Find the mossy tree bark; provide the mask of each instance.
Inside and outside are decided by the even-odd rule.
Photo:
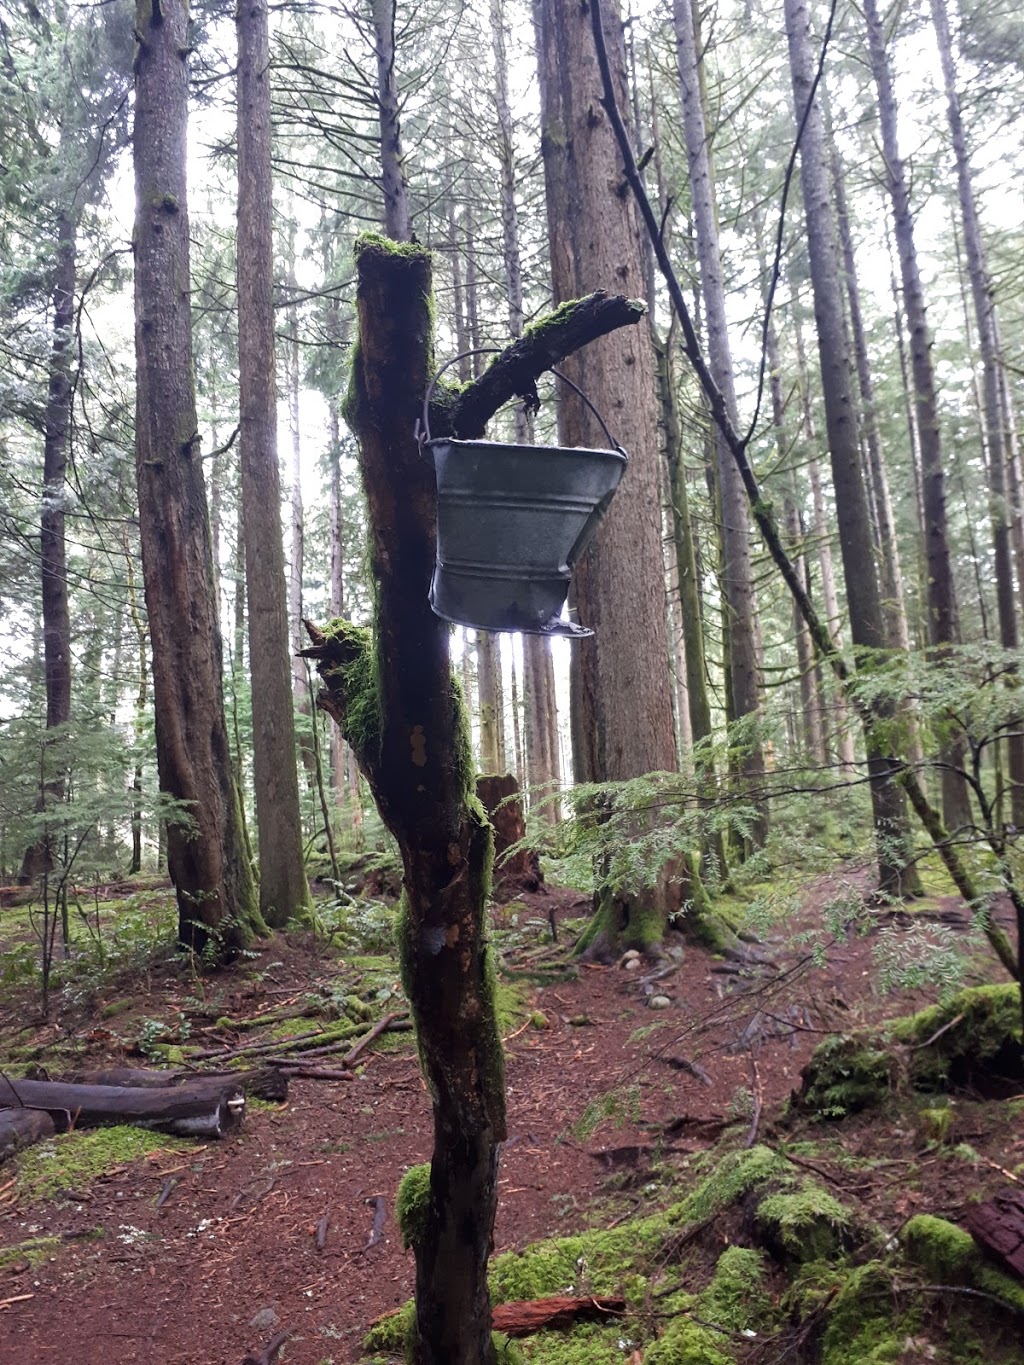
[[[167,823],[167,866],[177,894],[180,942],[200,952],[210,944],[218,957],[228,957],[262,928],[233,773],[224,709],[221,646],[204,478],[200,455],[193,382],[186,164],[188,20],[182,0],[164,0],[160,7],[138,0],[134,152],[136,207],[134,243],[137,380],[136,465],[144,587],[152,649],[157,759],[161,790],[187,805],[190,823]]]
[[[486,1273],[496,1204],[497,1146],[505,1134],[503,1063],[484,928],[484,905],[491,874],[492,830],[473,790],[473,772],[462,697],[449,665],[449,627],[429,608],[428,591],[435,555],[436,492],[433,470],[416,445],[414,429],[432,361],[430,257],[421,248],[368,235],[357,246],[359,333],[346,412],[359,441],[360,464],[368,505],[371,568],[377,592],[373,635],[337,620],[325,631],[309,627],[323,688],[319,703],[338,721],[366,776],[382,817],[400,844],[404,869],[404,907],[401,941],[404,983],[416,1020],[421,1059],[434,1104],[434,1140],[429,1199],[416,1242],[416,1365],[476,1365],[493,1361]],[[477,437],[496,408],[514,394],[531,395],[538,374],[593,337],[639,319],[644,309],[625,300],[595,296],[567,308],[504,352],[466,392],[441,394],[431,413],[432,431],[467,438]]]

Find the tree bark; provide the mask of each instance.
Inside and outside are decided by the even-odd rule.
[[[658,439],[655,418],[653,357],[645,332],[628,332],[592,346],[584,363],[568,366],[569,377],[599,399],[617,435],[630,454],[630,467],[601,530],[578,566],[572,599],[595,636],[576,643],[571,676],[574,773],[578,781],[612,781],[675,768],[658,479]],[[598,76],[589,12],[576,6],[535,5],[541,89],[542,139],[554,297],[557,303],[608,282],[641,291],[644,277],[639,228],[633,204],[621,190],[622,173],[612,129],[596,101]],[[670,906],[668,887],[660,882],[645,897],[607,909],[605,928],[613,947],[637,937],[646,945]],[[564,446],[602,446],[607,438],[574,399],[559,402],[559,441]],[[622,35],[618,14],[609,14],[605,29],[613,53],[618,91],[626,89]]]
[[[238,41],[238,214],[237,237],[240,447],[253,727],[253,767],[260,874],[260,909],[267,923],[277,928],[309,910],[310,899],[304,866],[298,784],[277,442],[276,381],[274,343],[269,30],[267,0],[245,0],[236,13]]]
[[[167,824],[167,862],[178,900],[180,941],[186,946],[224,958],[250,941],[252,933],[263,928],[244,842],[224,714],[220,638],[207,509],[193,390],[186,167],[188,17],[181,0],[163,0],[159,10],[140,0],[136,12],[137,53],[134,152],[136,195],[136,463],[144,583],[152,648],[158,770],[163,791],[188,806],[189,825],[179,818]]]
[[[395,29],[398,0],[370,0],[377,70],[377,86],[376,95],[379,122],[385,233],[395,241],[408,241],[411,236],[411,221],[400,128],[400,105],[396,74]]]
[[[497,1145],[505,1135],[503,1068],[486,946],[484,909],[493,848],[491,830],[475,798],[464,709],[448,656],[449,627],[429,610],[428,589],[434,563],[436,502],[434,474],[413,440],[431,347],[429,256],[417,248],[398,247],[370,234],[357,245],[359,340],[345,415],[360,441],[360,462],[368,505],[371,571],[377,588],[374,635],[336,621],[328,632],[309,630],[324,689],[320,703],[337,719],[356,752],[383,819],[399,843],[405,872],[401,941],[403,980],[416,1020],[421,1059],[434,1103],[434,1143],[429,1192],[416,1252],[416,1365],[489,1365],[494,1362],[486,1274],[496,1200]],[[562,344],[575,316],[595,314],[592,299],[569,311],[569,328],[551,323],[540,345],[524,338],[466,393],[433,407],[431,430],[471,440],[510,392],[510,376],[520,375],[520,391],[530,393],[538,373],[566,353]],[[636,309],[618,308],[620,323],[637,321]]]
[[[1019,638],[1016,603],[1014,599],[1007,493],[1007,451],[1000,394],[1000,366],[994,293],[987,269],[967,142],[956,85],[956,70],[945,0],[931,0],[933,22],[938,44],[957,179],[966,258],[982,365],[983,408],[987,443],[998,617],[1001,643],[1008,650],[1016,650]],[[1024,822],[1024,736],[1016,735],[1007,740],[1013,822],[1020,827]],[[1017,679],[1008,679],[1010,685],[1017,685]]]
[[[786,27],[797,121],[806,117],[800,151],[800,167],[826,420],[851,632],[860,668],[870,667],[872,655],[886,647],[885,635],[857,431],[852,371],[843,316],[840,267],[829,191],[823,123],[819,107],[811,102],[814,71],[810,42],[810,24],[807,0],[785,0]],[[898,766],[893,757],[869,742],[868,762],[877,846],[880,891],[900,896],[918,891],[919,881],[909,857],[904,795],[893,779]]]
[[[673,17],[680,93],[710,372],[723,397],[732,425],[739,426],[734,374],[726,320],[725,293],[718,233],[713,172],[702,96],[695,11],[690,0],[674,0]],[[733,718],[757,717],[759,710],[759,668],[755,638],[755,607],[747,503],[740,474],[721,433],[716,428],[715,465],[721,508],[722,572]],[[764,775],[764,759],[756,726],[744,739],[741,767],[744,776],[756,783]],[[764,842],[768,829],[766,807],[757,807],[750,841],[754,847]]]
[[[71,629],[69,612],[65,536],[66,475],[71,412],[77,225],[74,215],[64,210],[58,214],[53,285],[51,295],[53,311],[47,398],[44,416],[43,491],[40,530],[41,595],[47,732],[67,725],[71,718]],[[60,758],[66,746],[45,744],[39,810],[64,801],[66,793],[66,763]],[[53,867],[54,854],[49,835],[45,835],[25,851],[19,880],[27,884]]]
[[[918,444],[921,464],[922,528],[927,567],[926,571],[929,642],[942,652],[960,641],[954,578],[950,550],[938,403],[926,307],[914,236],[914,225],[905,166],[899,150],[896,95],[877,0],[865,0],[864,8],[872,70],[878,96],[879,119],[909,339]],[[966,781],[954,768],[964,767],[964,739],[954,736],[943,745],[942,792],[944,825],[953,832],[971,823],[972,816]]]

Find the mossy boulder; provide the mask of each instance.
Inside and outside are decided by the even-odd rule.
[[[878,1262],[874,1261],[849,1271],[831,1306],[821,1346],[821,1365],[886,1365],[907,1360],[905,1344],[917,1327],[917,1315],[913,1312],[898,1312],[891,1272]]]
[[[893,1039],[909,1048],[909,1070],[914,1087],[920,1090],[944,1090],[968,1087],[985,1091],[1002,1083],[1011,1083],[1011,1091],[1024,1076],[1020,991],[1015,982],[964,989],[942,1004],[933,1006],[891,1024]]]
[[[1016,1087],[1024,1077],[1020,999],[1018,986],[1010,983],[964,989],[943,1003],[890,1022],[885,1029],[831,1037],[820,1045],[803,1071],[801,1090],[793,1095],[793,1108],[828,1118],[840,1118],[883,1103],[895,1087],[904,1085],[930,1093],[966,1088],[997,1093],[1004,1086]]]
[[[801,1263],[834,1259],[852,1244],[855,1228],[849,1212],[828,1192],[813,1182],[803,1180],[797,1188],[770,1193],[756,1204],[755,1223],[760,1239],[779,1260]]]
[[[902,1240],[907,1259],[922,1269],[933,1282],[974,1288],[996,1299],[1017,1315],[1024,1315],[1024,1285],[998,1270],[988,1262],[969,1234],[955,1224],[931,1215],[921,1214],[911,1219],[903,1229]]]
[[[759,1250],[734,1244],[726,1248],[718,1260],[712,1280],[699,1297],[699,1318],[713,1326],[729,1332],[757,1331],[771,1317],[772,1303],[766,1288],[767,1264],[765,1255]]]
[[[793,1097],[793,1106],[800,1110],[813,1112],[825,1118],[841,1118],[881,1104],[890,1092],[894,1079],[895,1058],[874,1038],[855,1035],[837,1035],[820,1044],[802,1073],[802,1087]]]

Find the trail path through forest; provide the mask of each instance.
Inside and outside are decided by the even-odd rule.
[[[363,1075],[347,1083],[294,1080],[286,1107],[257,1107],[237,1138],[183,1151],[157,1151],[51,1203],[0,1202],[0,1245],[13,1246],[34,1235],[57,1234],[65,1239],[51,1260],[0,1269],[0,1365],[49,1365],[69,1357],[78,1365],[236,1365],[285,1328],[294,1333],[281,1359],[288,1365],[353,1362],[370,1321],[409,1298],[413,1282],[413,1257],[402,1249],[393,1209],[397,1184],[408,1166],[430,1158],[430,1108],[410,1044],[372,1054]],[[873,992],[872,936],[831,944],[825,966],[814,965],[809,944],[790,941],[794,928],[819,928],[817,909],[836,882],[814,884],[796,925],[758,949],[775,960],[748,972],[686,944],[677,970],[643,987],[648,968],[582,966],[578,979],[531,990],[532,1007],[543,1012],[550,1027],[517,1026],[508,1040],[509,1139],[502,1152],[496,1252],[625,1217],[658,1204],[657,1174],[648,1175],[648,1148],[663,1140],[666,1160],[678,1165],[718,1139],[731,1121],[739,1144],[751,1130],[751,1096],[762,1093],[761,1137],[824,1032],[915,1008],[925,997],[878,998]],[[634,1087],[635,1109],[621,1126],[607,1122],[588,1137],[572,1135],[587,1106],[619,1087]],[[582,913],[572,892],[526,898],[539,916],[552,904]],[[848,1130],[852,1140],[880,1150],[894,1139],[876,1126]],[[955,1179],[921,1206],[949,1213],[959,1195]],[[386,1215],[377,1244],[371,1242],[378,1195],[385,1201]],[[646,988],[670,998],[666,1009],[650,1009]],[[171,1176],[176,1180],[161,1208],[156,1205]],[[76,1236],[103,1227],[102,1241]],[[940,903],[944,916],[956,915],[954,901]],[[893,1189],[876,1193],[892,1204]]]

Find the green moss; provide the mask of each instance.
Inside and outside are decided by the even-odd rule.
[[[956,1225],[931,1215],[921,1214],[911,1219],[904,1228],[902,1238],[907,1258],[922,1269],[934,1282],[969,1286],[988,1293],[1018,1313],[1024,1313],[1024,1285],[988,1265],[969,1233]]]
[[[424,1163],[410,1168],[401,1179],[396,1198],[396,1216],[405,1249],[415,1247],[422,1239],[426,1226],[430,1205],[430,1163]]]
[[[797,1107],[817,1113],[826,1118],[840,1118],[882,1103],[891,1090],[895,1059],[875,1041],[874,1045],[863,1037],[840,1035],[828,1039],[817,1047],[809,1064],[804,1068],[802,1089],[796,1101]]]
[[[40,1236],[27,1239],[20,1243],[0,1249],[0,1271],[24,1262],[32,1269],[61,1247],[61,1239],[56,1236]]]
[[[891,1023],[890,1030],[895,1039],[913,1049],[909,1058],[911,1074],[915,1087],[926,1089],[943,1089],[952,1081],[961,1083],[997,1062],[999,1071],[1010,1072],[1014,1053],[1018,1064],[1022,1033],[1019,987],[1014,983],[967,988],[945,1002]]]
[[[340,618],[334,618],[324,628],[324,633],[335,647],[332,651],[333,666],[324,669],[322,675],[329,690],[338,701],[343,720],[342,729],[345,738],[361,762],[367,756],[376,757],[380,752],[382,729],[377,658],[373,635],[368,628],[354,625]]]
[[[351,1020],[367,1022],[373,1019],[375,1011],[372,1005],[354,995],[349,995],[345,997],[343,1006],[344,1012]]]
[[[757,1207],[756,1222],[765,1240],[780,1256],[799,1263],[833,1258],[851,1241],[852,1223],[847,1210],[828,1192],[811,1182],[802,1182],[798,1189],[789,1193],[775,1193],[762,1200]]]
[[[822,1344],[822,1365],[886,1365],[906,1359],[903,1345],[918,1325],[916,1317],[907,1313],[897,1313],[894,1289],[890,1273],[877,1262],[871,1262],[849,1272],[831,1305]]]
[[[766,1183],[789,1185],[795,1183],[791,1166],[767,1147],[758,1145],[747,1150],[728,1153],[717,1163],[710,1175],[679,1204],[668,1211],[670,1221],[681,1224],[702,1222],[740,1199],[759,1184]]]
[[[568,1333],[561,1331],[547,1331],[526,1339],[521,1344],[520,1359],[532,1365],[625,1365],[629,1358],[620,1344],[630,1333],[619,1324],[611,1328],[595,1324],[580,1324]]]
[[[496,1011],[499,1032],[503,1034],[514,1028],[523,1018],[526,1013],[526,990],[523,984],[518,982],[509,982],[499,978],[494,982],[494,1006]],[[541,1027],[547,1027],[546,1021]]]
[[[711,1282],[699,1297],[699,1318],[734,1333],[746,1330],[757,1330],[770,1318],[771,1300],[765,1288],[766,1260],[759,1250],[738,1246],[729,1246],[720,1256]]]
[[[419,243],[396,241],[377,231],[368,230],[358,234],[353,247],[354,257],[358,260],[365,254],[381,257],[397,257],[420,261],[429,260],[430,253]]]
[[[362,1349],[366,1352],[384,1352],[388,1359],[411,1360],[415,1337],[415,1303],[411,1300],[397,1310],[385,1316],[373,1325],[364,1340]],[[517,1344],[503,1333],[492,1333],[497,1365],[524,1365],[524,1357]]]
[[[379,1320],[370,1329],[363,1343],[363,1349],[367,1352],[381,1351],[400,1356],[405,1356],[412,1340],[415,1324],[415,1307],[413,1301],[408,1301],[403,1307]]]
[[[726,1354],[729,1338],[713,1331],[683,1316],[672,1322],[661,1339],[649,1349],[644,1357],[645,1365],[731,1365],[735,1358],[732,1353]]]
[[[191,1150],[192,1144],[188,1141],[126,1125],[118,1125],[88,1131],[63,1134],[31,1147],[16,1158],[15,1175],[21,1197],[28,1201],[41,1201],[54,1198],[69,1187],[79,1192],[92,1181],[115,1167],[137,1160],[155,1150]]]

